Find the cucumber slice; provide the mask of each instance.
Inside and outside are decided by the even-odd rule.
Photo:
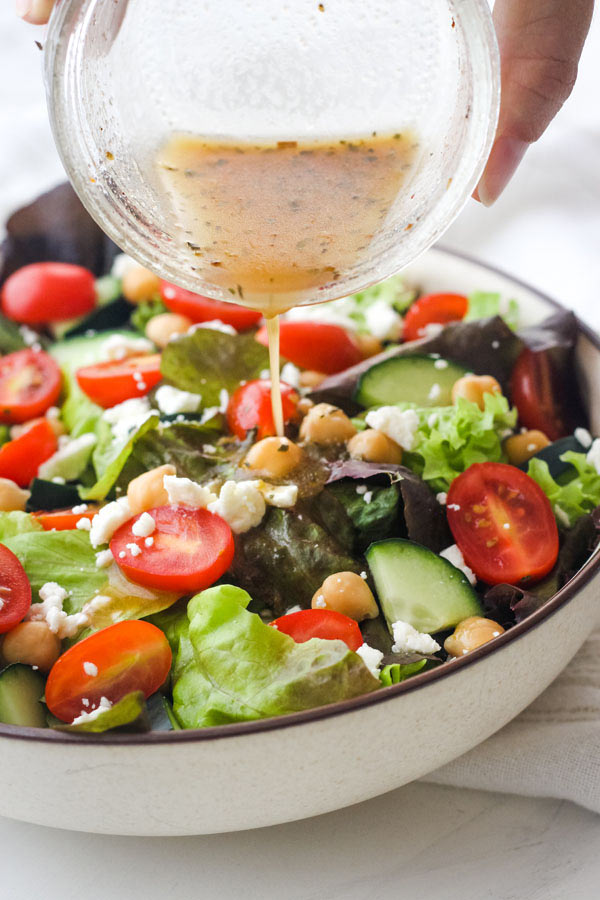
[[[468,371],[465,367],[453,362],[422,355],[393,357],[371,366],[359,379],[354,397],[355,401],[366,408],[375,406],[405,402],[414,402],[417,406],[426,407],[452,405],[451,392],[454,383]]]
[[[420,632],[433,633],[454,627],[462,620],[471,616],[484,614],[480,601],[464,574],[449,562],[422,545],[403,539],[391,539],[372,543],[365,553],[376,588],[382,610],[390,629],[393,623],[399,620],[406,621]]]
[[[46,727],[46,713],[41,701],[44,694],[45,680],[41,674],[29,666],[19,663],[7,666],[0,673],[0,722],[8,724],[30,727]]]

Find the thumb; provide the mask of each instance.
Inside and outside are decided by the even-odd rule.
[[[495,202],[513,175],[530,144],[538,140],[570,94],[576,80],[578,63],[591,22],[594,0],[497,0],[494,9],[494,19],[501,56],[501,80],[502,94],[499,121],[493,148],[475,195],[487,207]]]
[[[16,10],[17,14],[31,24],[43,24],[47,22],[54,4],[54,0],[16,0]]]

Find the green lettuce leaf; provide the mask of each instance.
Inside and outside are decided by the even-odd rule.
[[[29,514],[21,511],[2,511],[0,514],[0,542],[6,543],[7,539],[11,538],[17,535],[43,531],[42,525]]]
[[[494,316],[501,316],[510,328],[514,330],[519,326],[519,303],[513,299],[506,301],[500,293],[478,291],[471,294],[468,298],[468,312],[462,321],[469,321],[490,318]]]
[[[358,655],[349,650],[343,642],[314,639],[298,644],[292,638],[263,623],[259,616],[248,612],[246,608],[252,598],[244,591],[230,585],[221,585],[207,590],[193,597],[188,606],[189,632],[179,640],[180,648],[174,669],[173,706],[177,718],[185,728],[199,728],[239,721],[247,721],[305,710],[357,696],[378,689],[379,681],[372,676]]]
[[[56,730],[74,733],[100,733],[132,724],[144,714],[145,708],[145,700],[143,692],[137,691],[128,694],[108,709],[102,711],[95,717],[89,721],[76,724],[55,724],[51,726]]]
[[[211,329],[199,328],[191,333],[169,342],[162,354],[161,369],[163,375],[174,387],[202,395],[203,407],[218,406],[221,402],[220,396],[223,389],[231,393],[238,387],[241,381],[258,378],[261,372],[269,367],[268,349],[256,341],[253,334],[227,334]]]
[[[328,486],[319,496],[316,501],[320,506],[328,494],[332,495],[343,507],[354,528],[354,548],[359,552],[363,552],[370,543],[383,539],[397,532],[398,522],[399,488],[394,484],[381,487],[353,481],[341,481]],[[329,533],[337,535],[336,527],[328,527]],[[364,489],[361,493],[357,493],[357,486]]]
[[[141,334],[145,335],[145,330],[148,323],[154,316],[168,312],[167,308],[160,298],[156,298],[136,305],[131,316],[131,323]]]
[[[416,674],[424,668],[429,660],[422,659],[415,662],[406,664],[400,664],[396,663],[385,666],[380,673],[380,681],[385,686],[389,686],[393,684],[397,684]]]
[[[403,454],[403,463],[418,474],[436,491],[447,491],[452,481],[472,464],[487,461],[506,461],[502,446],[503,435],[515,428],[518,410],[509,408],[508,400],[501,394],[485,394],[485,410],[480,410],[478,405],[459,397],[457,405],[431,409],[417,408],[412,404],[399,404],[403,409],[414,408],[419,418],[419,425],[415,435],[415,445],[413,451]]]
[[[91,487],[80,489],[81,497],[85,499],[102,500],[109,494],[130,456],[137,441],[148,432],[157,427],[160,421],[158,415],[150,415],[141,425],[124,443],[114,440],[110,425],[103,420],[99,420],[97,429],[98,441],[92,456],[92,460],[98,479]]]
[[[8,354],[23,349],[26,345],[18,325],[14,322],[1,315],[0,316],[0,354]]]
[[[528,474],[542,489],[550,501],[559,524],[565,527],[573,527],[577,520],[600,504],[600,476],[593,465],[588,461],[585,454],[568,451],[560,456],[560,460],[573,466],[574,472],[573,477],[565,483],[559,483],[553,478],[545,461],[534,457],[529,461]]]

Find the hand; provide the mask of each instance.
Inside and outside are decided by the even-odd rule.
[[[30,23],[35,24],[45,24],[48,20],[55,0],[16,0],[16,8],[17,14]]]
[[[502,71],[501,79],[502,95],[499,121],[494,144],[485,169],[474,196],[486,206],[493,204],[509,182],[530,144],[538,140],[570,94],[576,80],[578,63],[590,25],[594,6],[593,0],[496,0],[493,16],[500,50]]]

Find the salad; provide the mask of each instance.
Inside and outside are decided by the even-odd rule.
[[[281,319],[282,389],[286,436],[274,435],[265,329],[257,311],[201,297],[162,281],[119,253],[92,222],[66,185],[12,216],[2,253],[0,340],[0,722],[81,732],[205,727],[282,715],[378,691],[468,655],[538,609],[583,566],[599,540],[600,444],[589,432],[572,362],[578,325],[571,313],[559,312],[535,327],[520,328],[518,304],[495,294],[427,294],[398,277],[336,302],[291,311]]]

